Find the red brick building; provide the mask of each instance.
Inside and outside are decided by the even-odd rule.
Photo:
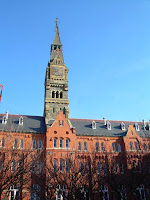
[[[150,199],[150,124],[145,122],[110,121],[105,118],[101,120],[81,119],[69,119],[68,82],[68,70],[64,63],[62,50],[62,46],[59,35],[57,20],[56,21],[56,30],[53,44],[51,46],[51,57],[46,70],[45,85],[45,96],[44,117],[34,116],[24,116],[5,114],[0,114],[0,199],[7,199],[11,200],[26,199],[36,200],[43,199],[54,199],[58,200],[69,199],[100,199],[104,200],[113,199]]]

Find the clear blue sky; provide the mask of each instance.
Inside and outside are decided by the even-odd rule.
[[[140,121],[144,119],[149,122],[150,116],[150,0],[104,0],[81,0],[63,0],[21,0],[0,0],[0,84],[4,84],[2,100],[0,104],[0,113],[4,113],[8,110],[11,114],[34,115],[43,115],[44,105],[44,83],[46,67],[50,56],[50,46],[54,38],[55,24],[54,22],[57,16],[59,17],[59,29],[61,41],[63,45],[63,51],[65,63],[69,70],[69,109],[71,118],[80,118],[101,119],[105,116],[109,120],[123,120]]]

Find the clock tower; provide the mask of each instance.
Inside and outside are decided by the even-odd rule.
[[[59,35],[58,22],[58,18],[56,18],[56,27],[54,41],[51,46],[51,50],[50,61],[48,64],[46,71],[45,82],[45,100],[44,111],[45,121],[47,125],[50,119],[55,119],[59,111],[63,111],[67,119],[69,116],[69,111],[68,104],[69,106],[68,93],[68,69],[65,65],[63,57],[62,46]]]

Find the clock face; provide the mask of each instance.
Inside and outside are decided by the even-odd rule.
[[[52,71],[51,74],[55,76],[63,76],[63,67],[52,67]]]

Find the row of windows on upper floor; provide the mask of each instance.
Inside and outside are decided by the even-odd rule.
[[[53,141],[53,146],[54,148],[58,148],[57,141],[56,137]],[[60,139],[59,142],[59,148],[63,148],[64,144],[63,146],[63,139]],[[66,139],[65,142],[65,148],[69,148],[69,139]]]
[[[130,142],[130,149],[131,151],[136,150],[137,151],[141,150],[142,146],[141,148],[141,145],[140,145],[136,142],[135,141],[133,146],[133,142]],[[143,149],[145,152],[150,151],[150,145],[149,143],[147,148],[147,146],[144,142],[143,147]]]
[[[104,152],[105,150],[104,142],[101,142],[101,146],[99,148],[99,144],[97,141],[95,144],[95,148],[96,152],[100,152],[98,151]],[[123,151],[121,149],[121,145],[118,143],[112,143],[112,151],[115,152],[119,152]],[[53,146],[54,148],[58,148],[57,144],[57,140],[59,140],[55,138],[53,141]],[[88,150],[87,143],[88,142],[84,142],[83,145],[83,150],[86,151]],[[59,148],[63,148],[63,139],[60,139],[59,142]],[[80,142],[78,142],[78,150],[81,151],[82,149],[82,143]],[[138,144],[139,143],[135,142],[135,148],[137,152],[140,149]],[[69,139],[66,139],[66,143],[65,147],[68,148],[69,148]],[[130,141],[130,150],[132,151],[134,150],[133,145],[132,141],[131,143]],[[147,151],[147,147],[146,144],[143,144],[143,148],[145,152]],[[148,148],[150,152],[150,144],[148,144]]]
[[[60,159],[59,163],[57,159],[56,158],[53,162],[53,171],[56,172],[59,170],[61,172],[63,172],[65,170],[66,172],[70,172],[70,164],[69,160],[63,161],[65,160]],[[89,169],[90,167],[88,162],[82,163],[81,161],[79,164],[79,173],[89,173]],[[110,169],[112,170],[116,173],[124,173],[124,168],[122,163],[118,164],[116,164]],[[107,172],[107,168],[105,163],[100,164],[98,161],[97,166],[97,173],[99,173],[99,174],[103,172],[105,174]]]
[[[24,147],[24,140],[22,139],[21,138],[19,142],[18,139],[14,139],[13,145],[13,149],[19,149],[17,148],[23,149]],[[37,149],[37,147],[40,151],[42,148],[42,141],[40,140],[38,140],[38,143],[36,140],[32,140],[32,149]],[[3,148],[5,147],[5,139],[4,136],[1,140],[1,142],[0,147]]]
[[[52,91],[52,98],[63,98],[63,92],[61,91],[62,92],[58,91]]]

